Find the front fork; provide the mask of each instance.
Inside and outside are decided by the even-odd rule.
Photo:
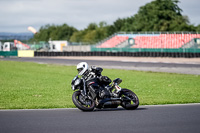
[[[113,85],[113,89],[115,89],[114,93],[113,91],[112,94],[114,97],[119,97],[119,92],[121,91],[121,87],[116,83]]]
[[[116,93],[119,93],[121,91],[121,87],[116,83],[115,84]]]
[[[84,78],[82,78],[83,82],[83,90],[81,90],[81,95],[83,96],[83,100],[86,101],[86,99],[88,99],[86,88],[86,82]]]

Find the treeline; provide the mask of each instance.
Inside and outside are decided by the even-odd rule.
[[[107,23],[103,21],[98,24],[94,23],[90,23],[84,30],[79,30],[74,27],[70,26],[66,24],[60,25],[46,25],[41,27],[38,33],[34,35],[33,41],[48,41],[49,39],[54,40],[67,40],[71,42],[81,42],[86,43],[93,44],[104,39],[109,36],[115,33],[120,31],[127,32],[138,31],[136,32],[145,31],[187,31],[200,32],[200,23],[197,27],[190,23],[188,17],[182,15],[182,9],[178,6],[179,0],[155,0],[139,8],[138,13],[130,17],[126,18],[120,18],[115,21],[112,25],[108,25]]]

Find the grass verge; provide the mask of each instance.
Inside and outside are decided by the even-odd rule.
[[[71,89],[71,81],[77,73],[75,66],[65,66],[57,65],[41,64],[24,62],[4,61],[0,61],[0,109],[27,109],[50,108],[71,108],[75,107],[72,102],[71,97],[73,93]],[[130,89],[135,92],[138,96],[140,101],[140,105],[170,104],[189,103],[200,103],[200,76],[196,75],[172,74],[166,73],[144,72],[128,70],[104,69],[102,75],[106,75],[112,79],[120,77],[124,81],[120,84],[122,88],[126,88]]]

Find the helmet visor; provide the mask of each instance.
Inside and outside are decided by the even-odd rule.
[[[78,73],[80,73],[83,69],[84,68],[81,68],[77,69]]]

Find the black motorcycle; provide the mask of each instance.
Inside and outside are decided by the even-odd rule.
[[[101,86],[99,86],[99,89],[98,96],[94,96],[94,94],[92,90],[91,89],[87,87],[86,82],[84,78],[80,78],[77,76],[79,75],[75,76],[71,83],[72,90],[74,90],[75,91],[72,96],[72,100],[76,107],[83,111],[92,111],[96,108],[100,109],[103,108],[116,108],[120,105],[124,108],[128,110],[132,110],[136,109],[139,105],[139,100],[136,94],[130,90],[121,88],[119,85],[122,81],[120,78],[118,78],[112,81],[106,76],[102,76],[101,80],[102,78]]]

